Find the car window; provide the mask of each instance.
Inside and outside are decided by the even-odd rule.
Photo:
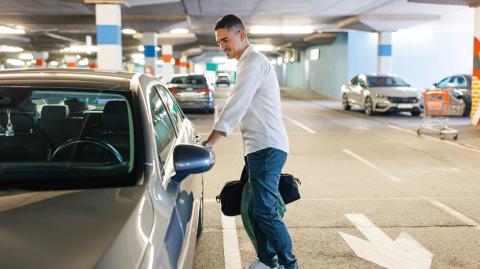
[[[397,77],[387,76],[370,76],[367,78],[369,87],[407,87],[408,85],[406,82],[401,79]]]
[[[67,188],[89,187],[96,184],[110,184],[114,186],[125,183],[122,179],[131,180],[130,174],[134,168],[134,133],[131,103],[128,96],[106,89],[59,88],[55,87],[0,87],[0,162],[3,168],[0,172],[0,184],[4,180],[9,180],[14,186],[17,182],[27,189],[31,187],[53,189],[58,187]]]
[[[174,128],[171,122],[166,109],[160,97],[156,91],[152,89],[150,93],[150,108],[152,119],[152,121],[155,137],[157,153],[161,161],[165,162],[167,158],[169,152],[174,143],[176,137]]]
[[[463,88],[467,87],[467,82],[465,78],[461,76],[456,76],[456,86],[459,87],[463,87]]]
[[[351,85],[357,85],[358,83],[358,76],[355,76],[351,81]]]
[[[448,85],[450,78],[451,80],[451,77],[447,77],[441,80],[441,81],[437,83],[438,85],[438,87],[447,87],[447,83]]]
[[[170,92],[163,87],[159,85],[156,85],[155,87],[160,95],[163,101],[164,101],[168,111],[172,117],[173,124],[176,126],[177,130],[180,130],[184,117],[179,105],[171,95]]]
[[[174,84],[188,84],[205,85],[207,84],[206,79],[203,75],[191,75],[187,76],[181,76],[172,78],[171,83]]]

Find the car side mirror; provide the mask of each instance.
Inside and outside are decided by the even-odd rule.
[[[203,173],[211,169],[215,162],[215,157],[213,152],[208,150],[203,147],[198,145],[184,144],[178,144],[174,149],[173,156],[174,166],[176,173],[175,179],[179,181],[191,174]]]
[[[364,82],[360,82],[359,85],[363,88],[367,87],[366,86],[366,84]]]
[[[435,82],[433,85],[434,87],[438,87],[439,85],[439,84]]]

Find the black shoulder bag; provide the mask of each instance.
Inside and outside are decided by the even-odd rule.
[[[217,203],[221,203],[221,210],[224,215],[229,216],[235,216],[240,215],[241,209],[242,194],[244,185],[248,180],[248,171],[246,166],[244,166],[241,176],[240,180],[226,182],[220,194],[216,196]],[[281,174],[279,181],[279,192],[285,204],[288,204],[301,198],[298,185],[301,185],[301,181],[297,178],[290,174]]]
[[[244,166],[241,176],[240,180],[226,182],[220,194],[216,196],[217,203],[221,203],[221,210],[224,215],[229,216],[235,216],[240,215],[241,209],[241,204],[243,188],[248,179],[248,171],[246,166]]]

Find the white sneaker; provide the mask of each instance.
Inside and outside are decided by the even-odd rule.
[[[276,269],[279,267],[272,268],[266,265],[257,259],[254,261],[247,267],[244,269]]]

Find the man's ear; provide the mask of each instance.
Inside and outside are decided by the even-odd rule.
[[[244,29],[240,29],[242,30],[239,30],[240,37],[243,42],[246,38],[246,31]]]

